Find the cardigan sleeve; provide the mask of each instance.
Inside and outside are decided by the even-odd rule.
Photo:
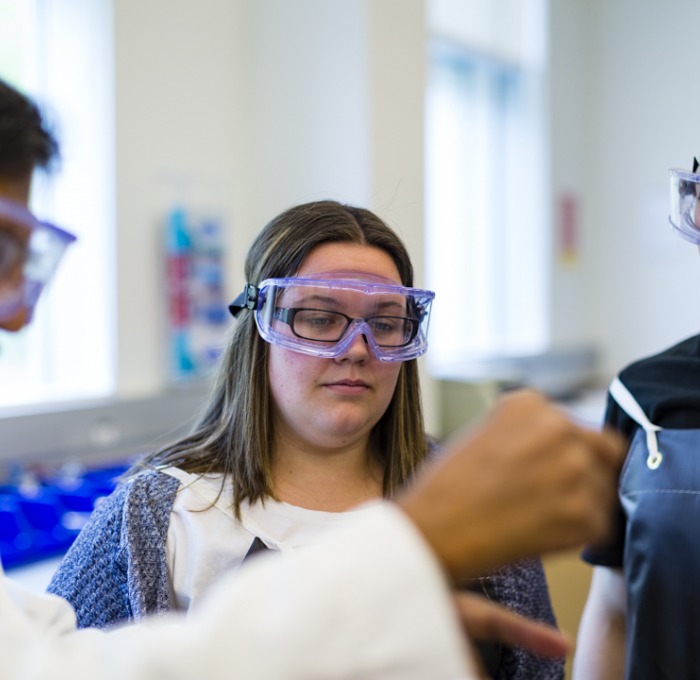
[[[125,499],[122,529],[122,545],[125,555],[128,596],[133,619],[138,620],[148,616],[165,613],[171,609],[166,543],[171,512],[180,483],[178,479],[157,471],[149,471],[135,477]]]
[[[131,611],[126,584],[126,568],[125,555],[121,549],[122,509],[128,486],[120,485],[111,495],[100,503],[68,551],[51,580],[47,590],[68,600],[76,612],[78,627],[106,627],[130,619]]]
[[[542,561],[538,559],[529,559],[516,562],[497,571],[488,578],[492,598],[500,604],[521,615],[554,626],[556,622]],[[539,680],[562,680],[564,676],[564,660],[540,658],[525,649],[504,647],[498,670],[493,676],[495,680],[529,680],[535,678]]]
[[[48,587],[48,591],[66,598],[76,611],[78,627],[106,628],[123,622],[166,611],[170,609],[165,544],[170,512],[179,483],[173,478],[155,471],[147,471],[120,484],[114,492],[100,503],[59,566]]]

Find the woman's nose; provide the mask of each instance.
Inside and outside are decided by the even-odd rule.
[[[371,352],[365,334],[362,332],[357,332],[352,341],[345,351],[336,358],[337,361],[348,360],[355,362],[362,362],[367,361],[370,357]]]

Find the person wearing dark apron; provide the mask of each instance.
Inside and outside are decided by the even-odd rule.
[[[700,335],[695,335],[653,356],[639,360],[626,367],[610,384],[605,423],[625,435],[629,442],[628,454],[619,479],[619,513],[615,537],[605,545],[588,546],[582,556],[594,566],[591,587],[580,627],[574,667],[575,680],[592,680],[616,677],[637,680],[670,680],[700,678],[700,586],[697,580],[700,558],[697,524],[700,519]],[[700,246],[700,177],[697,159],[693,162],[693,173],[671,169],[671,224],[683,238]]]

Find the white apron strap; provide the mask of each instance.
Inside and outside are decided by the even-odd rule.
[[[647,466],[653,470],[658,468],[663,460],[663,456],[658,447],[658,443],[656,433],[662,429],[660,426],[656,425],[649,420],[641,407],[633,396],[617,376],[610,384],[609,391],[611,395],[619,405],[646,433],[648,451]]]

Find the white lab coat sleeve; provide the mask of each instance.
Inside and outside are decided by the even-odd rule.
[[[231,679],[336,680],[345,679],[382,680],[464,680],[478,677],[461,630],[446,577],[422,536],[398,509],[387,503],[386,512],[365,521],[359,518],[308,549],[288,555],[262,554],[211,590],[201,607],[186,618],[168,616],[108,633],[91,630],[76,631],[70,606],[54,596],[27,594],[4,578],[0,588],[0,676],[5,680],[117,680],[210,680]]]

